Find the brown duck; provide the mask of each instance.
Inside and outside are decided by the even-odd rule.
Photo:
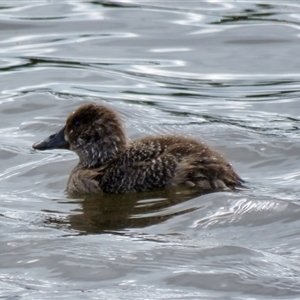
[[[116,112],[105,106],[94,104],[86,104],[81,106],[69,115],[65,125],[60,131],[44,140],[33,145],[34,149],[41,150],[63,148],[74,151],[79,157],[79,162],[70,175],[67,186],[67,192],[71,194],[76,193],[119,193],[157,190],[181,185],[185,185],[203,190],[217,190],[232,189],[242,185],[243,181],[224,158],[220,154],[203,143],[194,139],[173,135],[141,138],[132,142],[127,141],[123,123]]]

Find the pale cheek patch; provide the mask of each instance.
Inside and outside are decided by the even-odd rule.
[[[65,134],[64,137],[64,138],[69,144],[69,138],[67,134]]]
[[[70,143],[69,138],[69,136],[66,132],[64,136],[64,137],[67,142]],[[72,134],[73,132],[73,130],[71,130],[70,129],[69,134]]]

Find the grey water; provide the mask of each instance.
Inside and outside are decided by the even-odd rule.
[[[300,299],[300,170],[300,58],[300,1],[282,1],[260,0],[238,1],[205,0],[199,1],[153,1],[16,0],[0,2],[0,299]],[[76,154],[64,150],[34,151],[30,145],[55,132],[63,125],[67,115],[81,104],[94,102],[110,106],[122,115],[130,140],[148,135],[176,133],[201,139],[224,154],[247,184],[248,189],[199,195],[189,190],[71,198],[64,192],[68,175],[77,162]]]

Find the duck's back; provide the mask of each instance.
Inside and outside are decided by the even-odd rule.
[[[98,174],[94,179],[98,182],[100,187],[103,192],[112,193],[121,193],[133,191],[145,191],[158,189],[185,184],[191,186],[197,186],[202,189],[208,190],[213,189],[234,188],[235,186],[240,185],[242,181],[234,171],[229,163],[216,151],[208,147],[203,143],[193,139],[175,136],[163,136],[161,137],[149,137],[137,140],[130,144],[127,149],[120,154],[116,159],[112,161],[104,168],[100,168]]]

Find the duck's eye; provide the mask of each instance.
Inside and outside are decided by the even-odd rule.
[[[83,123],[79,120],[75,120],[75,122],[73,123],[75,127],[78,127]]]

